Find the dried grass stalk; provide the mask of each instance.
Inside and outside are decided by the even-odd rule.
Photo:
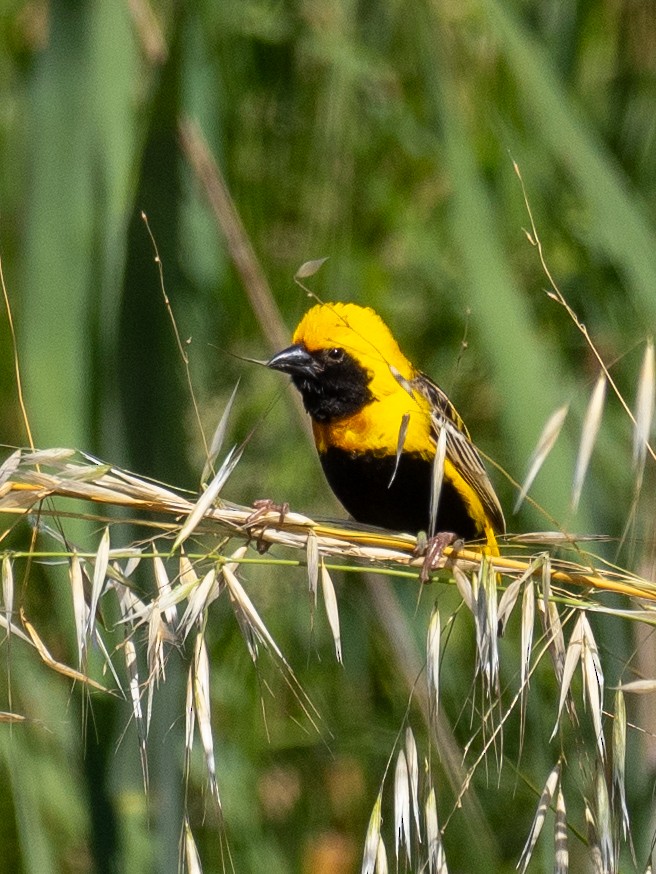
[[[14,455],[0,487],[0,513],[22,517],[48,497],[62,496],[90,502],[125,507],[155,515],[154,519],[135,515],[131,522],[173,537],[176,549],[191,535],[235,536],[247,541],[254,538],[263,546],[276,544],[293,549],[306,550],[310,532],[316,537],[319,554],[367,563],[384,563],[410,568],[420,568],[425,560],[414,555],[417,544],[415,537],[368,528],[347,522],[320,522],[291,511],[281,520],[279,511],[273,510],[261,512],[254,523],[252,508],[217,502],[223,474],[237,462],[233,455],[198,501],[194,502],[173,490],[85,456],[79,457],[74,451],[60,449]],[[553,558],[549,576],[551,584],[565,583],[605,590],[656,601],[656,584],[636,576],[612,569],[596,568]],[[460,571],[469,572],[480,567],[480,553],[475,547],[459,548],[445,547],[437,568],[451,565],[456,557]],[[515,579],[528,571],[531,562],[505,555],[487,557],[494,572]],[[99,514],[81,509],[75,515],[96,521]],[[59,512],[45,507],[41,511],[42,518]],[[182,515],[187,521],[180,527],[177,521]]]
[[[361,874],[374,874],[378,855],[378,851],[379,845],[382,841],[381,836],[382,814],[382,785],[370,816],[366,835]]]
[[[407,762],[404,750],[400,749],[398,754],[395,772],[394,789],[395,848],[397,867],[399,863],[399,847],[404,846],[407,864],[411,865],[410,802],[410,789]]]
[[[547,811],[551,806],[560,778],[560,761],[552,769],[548,776],[540,798],[534,819],[525,845],[518,864],[518,868],[522,874],[525,874],[527,868],[532,856],[533,851],[543,827]]]

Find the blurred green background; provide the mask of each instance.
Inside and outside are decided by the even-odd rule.
[[[350,0],[230,0],[223,2],[5,0],[0,7],[0,255],[16,328],[27,408],[37,446],[72,446],[176,486],[197,489],[204,460],[203,445],[141,211],[146,213],[163,263],[165,286],[187,354],[204,430],[210,437],[237,379],[241,380],[231,420],[232,442],[256,429],[224,495],[243,504],[268,496],[310,514],[338,515],[283,379],[237,357],[265,358],[274,350],[262,329],[262,310],[252,304],[179,131],[183,118],[195,121],[219,167],[289,333],[309,304],[292,277],[306,259],[330,258],[308,285],[322,298],[372,304],[391,325],[405,352],[448,391],[481,448],[519,481],[545,420],[562,403],[573,405],[567,424],[531,495],[567,530],[622,534],[633,497],[630,422],[611,398],[578,515],[567,511],[581,418],[599,367],[565,310],[546,295],[547,279],[523,229],[530,225],[513,161],[519,165],[549,267],[562,292],[590,333],[629,404],[633,405],[645,341],[656,325],[656,7],[652,0],[476,0],[354,2]],[[417,592],[405,582],[392,585],[393,607],[381,607],[373,585],[352,574],[338,581],[346,667],[336,666],[323,616],[311,628],[304,570],[244,572],[244,582],[321,714],[322,736],[297,724],[297,706],[274,671],[254,669],[229,609],[219,606],[209,615],[218,775],[225,807],[225,834],[205,811],[201,769],[192,783],[187,808],[206,871],[230,870],[226,841],[237,871],[348,873],[359,869],[367,821],[408,700],[407,667],[421,666],[427,617],[437,593],[446,616],[457,603],[450,591]],[[8,870],[35,872],[175,871],[184,798],[181,745],[185,655],[172,659],[150,742],[153,782],[149,800],[142,792],[140,766],[125,707],[96,698],[85,715],[82,695],[15,645],[0,707],[28,714],[30,725],[0,728],[0,848]],[[476,807],[454,816],[444,836],[450,871],[513,871],[538,799],[511,768],[487,781],[482,769],[471,790]],[[66,574],[32,567],[20,594],[58,657],[75,662]],[[444,671],[444,706],[462,743],[471,731],[460,710],[471,691],[473,632],[466,619],[455,623]],[[559,751],[546,737],[555,717],[553,684],[547,672],[528,709],[530,731],[520,767],[531,785],[540,786]],[[631,798],[640,870],[649,848],[654,749],[630,737]],[[7,319],[0,320],[0,440],[25,446]],[[622,561],[649,575],[653,533],[653,501],[642,498]],[[515,491],[500,473],[493,474],[512,531],[556,527],[537,513],[511,514]],[[635,644],[631,629],[615,629],[606,682],[616,682]],[[518,667],[516,627],[501,649],[510,681]],[[429,747],[420,716],[410,708],[422,759]],[[385,615],[404,640],[409,660],[404,667]],[[530,870],[549,870],[552,851],[547,847]],[[438,787],[438,810],[449,812],[450,789]],[[508,726],[509,750],[520,727]]]

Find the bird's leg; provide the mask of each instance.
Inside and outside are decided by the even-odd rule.
[[[283,525],[285,517],[289,511],[289,503],[285,502],[280,504],[275,502],[271,499],[258,499],[253,502],[254,512],[249,516],[245,522],[245,527],[250,527],[263,516],[270,512],[277,512],[280,514],[279,519],[279,524]]]
[[[281,504],[275,502],[271,499],[259,499],[253,502],[253,511],[246,520],[244,524],[244,528],[251,528],[264,516],[270,512],[279,512],[279,525],[282,526],[286,516],[289,511],[289,504],[285,502]],[[269,544],[264,544],[260,535],[256,542],[256,547],[259,553],[264,553],[269,548]]]
[[[448,546],[455,546],[457,550],[462,545],[463,541],[456,533],[446,531],[444,532],[439,532],[421,544],[418,541],[417,555],[424,554],[424,561],[421,568],[420,576],[420,580],[423,584],[429,582],[431,572],[439,562],[444,550]]]

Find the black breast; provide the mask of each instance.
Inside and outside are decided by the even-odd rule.
[[[431,477],[431,464],[416,453],[402,454],[394,480],[390,484],[396,460],[392,455],[381,456],[371,452],[355,454],[331,447],[319,456],[330,486],[347,511],[356,521],[393,530],[415,534],[429,529]],[[482,533],[473,522],[461,497],[453,485],[444,480],[438,506],[437,531],[451,531],[466,540],[474,539]]]

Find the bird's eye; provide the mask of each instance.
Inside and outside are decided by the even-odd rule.
[[[328,349],[328,356],[331,361],[335,362],[339,362],[343,360],[344,356],[344,350],[338,347]]]

